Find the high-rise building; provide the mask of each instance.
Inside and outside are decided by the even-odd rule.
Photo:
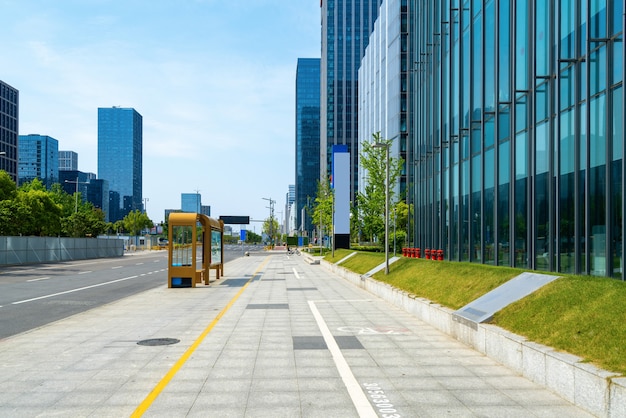
[[[109,192],[108,181],[96,178],[96,173],[87,173],[76,170],[59,170],[59,181],[64,191],[72,196],[76,192],[80,193],[81,202],[90,202],[94,207],[102,210],[105,216],[105,221],[109,223],[109,202],[110,196]]]
[[[533,1],[489,0],[477,2],[460,1],[453,8],[449,1],[413,1],[411,48],[418,66],[412,74],[414,120],[415,208],[411,246],[444,250],[446,259],[568,273],[597,275],[624,278],[626,254],[625,191],[624,89],[624,8],[622,1]]]
[[[111,107],[113,108],[98,108],[98,178],[109,181],[109,218],[111,222],[123,219],[129,212],[143,209],[142,194],[142,117],[134,108]]]
[[[18,148],[19,104],[19,94],[18,90],[0,80],[0,170],[6,171],[10,176],[14,182],[18,183]]]
[[[320,179],[327,182],[330,172],[333,145],[346,145],[350,156],[350,181],[351,185],[350,198],[353,203],[358,187],[358,85],[357,81],[359,68],[373,28],[382,0],[321,0],[322,43],[321,56],[321,74],[320,173]]]
[[[18,184],[21,185],[38,178],[49,189],[55,183],[59,183],[58,154],[58,140],[45,135],[30,134],[32,135],[19,135],[18,146],[19,150],[18,167]]]
[[[201,213],[202,209],[201,196],[199,193],[181,193],[181,212],[197,213]]]
[[[78,154],[73,151],[58,151],[59,157],[59,171],[71,171],[78,170]]]
[[[373,134],[379,132],[383,140],[391,140],[390,155],[394,158],[401,158],[406,164],[410,149],[408,139],[408,80],[409,76],[408,41],[408,17],[407,2],[402,0],[384,0],[377,19],[358,73],[359,81],[358,85],[359,103],[358,114],[359,130],[358,135],[360,144],[366,141],[371,143]],[[397,183],[391,185],[396,199],[406,198],[407,184],[409,170],[404,169],[401,173]],[[364,191],[365,184],[362,180],[367,176],[362,167],[359,167],[360,190]]]
[[[320,177],[320,58],[299,58],[297,63],[296,80],[296,148],[295,169],[296,174],[295,195],[295,206],[294,210],[295,223],[294,227],[303,233],[312,231],[312,222],[306,208],[312,204],[317,192],[316,187]]]

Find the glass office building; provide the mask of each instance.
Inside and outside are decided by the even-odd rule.
[[[35,179],[40,179],[46,188],[50,189],[53,184],[59,182],[59,174],[58,141],[50,136],[32,134],[30,135],[19,135],[18,146],[19,151],[18,166],[18,186],[30,182]]]
[[[322,41],[321,56],[321,74],[320,169],[320,179],[327,180],[330,174],[333,145],[346,145],[350,154],[351,202],[355,201],[355,195],[358,189],[358,71],[374,25],[382,0],[321,0]]]
[[[360,144],[373,141],[372,135],[380,131],[381,138],[391,140],[390,154],[394,158],[402,158],[406,163],[407,154],[410,150],[408,138],[408,80],[409,76],[408,25],[408,9],[406,0],[385,0],[379,10],[378,16],[358,72],[358,86],[359,102],[358,117],[359,129],[358,136]],[[396,184],[391,186],[396,196],[403,198],[407,196],[407,178],[405,165]],[[361,166],[359,172],[361,194],[365,192],[367,174]]]
[[[317,194],[317,184],[319,180],[320,166],[320,58],[299,58],[297,62],[296,79],[296,101],[295,105],[296,111],[295,119],[296,133],[295,137],[296,141],[295,148],[296,152],[295,165],[296,182],[294,191],[295,195],[295,228],[302,232],[311,231],[313,227],[312,222],[306,208],[311,206]]]
[[[5,170],[16,184],[18,180],[17,174],[18,172],[18,142],[19,96],[19,91],[0,80],[0,170]]]
[[[191,213],[201,213],[202,204],[201,201],[201,195],[198,193],[181,193],[181,211]]]
[[[78,170],[78,154],[73,151],[65,151],[61,150],[58,152],[59,156],[59,171],[73,171]]]
[[[413,13],[412,50],[416,64],[412,78],[415,155],[412,165],[416,207],[411,245],[422,248],[443,249],[447,259],[560,272],[622,277],[624,254],[624,108],[623,79],[624,57],[622,0],[563,0],[558,2],[501,0],[436,0],[411,2]]]
[[[131,211],[143,211],[142,196],[142,116],[133,108],[111,107],[113,108],[98,108],[98,178],[109,181],[109,221],[114,222],[122,219]]]

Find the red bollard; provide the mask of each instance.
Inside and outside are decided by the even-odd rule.
[[[421,250],[422,249],[418,248],[413,249],[415,250],[415,257],[417,258],[421,258]]]
[[[425,249],[425,259],[428,259],[426,260],[430,259],[430,249],[426,248],[428,249]]]
[[[409,249],[410,253],[410,257],[412,258],[416,258],[416,253],[415,248],[411,248]]]
[[[440,248],[437,252],[438,261],[443,261],[443,250],[441,249]]]
[[[413,254],[412,256],[412,247],[411,249],[410,247],[406,249],[407,257],[412,258]]]

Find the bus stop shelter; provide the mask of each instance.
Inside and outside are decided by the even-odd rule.
[[[210,269],[216,270],[216,280],[224,274],[223,265],[223,238],[224,222],[196,213],[171,213],[168,219],[168,237],[169,241],[168,254],[168,287],[195,287],[197,283],[210,284]]]

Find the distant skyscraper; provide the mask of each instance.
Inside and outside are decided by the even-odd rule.
[[[401,157],[406,163],[410,144],[408,140],[408,80],[410,72],[407,43],[408,35],[408,25],[406,0],[385,0],[385,4],[381,7],[358,73],[358,87],[359,103],[358,110],[359,132],[359,144],[372,141],[372,133],[381,132],[381,139],[392,140],[390,151],[391,157],[396,158]],[[412,170],[403,170],[396,184],[391,185],[397,198],[407,195],[407,174]],[[367,175],[363,167],[359,167],[360,190],[364,192],[366,186],[364,180]]]
[[[32,134],[30,135],[19,135],[18,181],[19,185],[29,182],[35,179],[40,179],[46,188],[50,188],[54,183],[59,183],[58,154],[58,141],[50,136]]]
[[[131,211],[143,209],[142,200],[142,116],[133,108],[111,107],[113,108],[98,108],[98,179],[108,180],[110,197],[109,204],[109,218],[111,222],[122,219]]]
[[[358,187],[358,86],[357,81],[359,68],[373,28],[382,0],[321,0],[322,36],[321,76],[320,171],[322,180],[326,180],[330,172],[333,145],[347,145],[350,154],[351,184],[351,201],[355,201],[354,197]]]
[[[59,171],[69,171],[78,170],[78,153],[71,151],[59,151]]]
[[[198,193],[181,193],[181,208],[182,212],[195,213],[202,213],[201,195]]]
[[[299,230],[308,231],[312,230],[312,223],[305,211],[306,205],[312,202],[316,195],[316,187],[320,177],[320,58],[299,58],[297,63],[296,82],[296,157],[295,165],[296,181],[294,189],[295,206],[293,215],[295,223],[292,227]],[[290,194],[293,192],[290,185]]]
[[[0,170],[6,171],[17,184],[18,163],[17,159],[18,155],[18,144],[19,94],[18,90],[0,80]]]

